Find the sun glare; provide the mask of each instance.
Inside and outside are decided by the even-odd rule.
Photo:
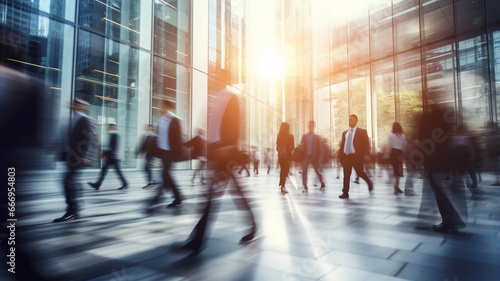
[[[284,76],[284,61],[281,55],[276,52],[272,50],[268,50],[264,52],[259,56],[259,75],[263,77],[272,78],[279,78]]]

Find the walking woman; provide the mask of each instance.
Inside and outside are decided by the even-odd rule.
[[[290,128],[288,122],[282,122],[280,128],[279,133],[278,133],[276,145],[277,145],[278,158],[281,169],[280,174],[280,180],[279,185],[281,188],[281,192],[284,194],[288,193],[288,192],[285,186],[287,176],[288,176],[292,159],[292,155],[294,148],[294,138],[292,134],[290,134]]]
[[[390,149],[390,161],[392,165],[394,173],[395,180],[394,189],[394,194],[404,193],[399,187],[400,177],[403,177],[403,157],[405,149],[406,143],[406,138],[404,134],[401,126],[399,122],[394,122],[392,128],[392,133],[389,134],[388,141],[388,145]]]

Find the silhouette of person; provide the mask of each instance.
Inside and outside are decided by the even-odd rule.
[[[253,156],[251,157],[253,164],[253,172],[258,175],[259,173],[259,169],[261,157],[260,152],[257,148],[256,146],[252,146],[251,155]]]
[[[419,135],[420,139],[420,143],[419,147],[425,156],[424,163],[427,173],[430,186],[434,193],[438,207],[442,220],[441,224],[433,226],[433,230],[437,232],[456,232],[460,228],[465,227],[465,223],[462,219],[446,193],[446,186],[440,179],[442,174],[458,168],[454,165],[464,165],[456,161],[455,156],[462,157],[461,155],[452,155],[455,153],[451,149],[452,138],[448,135],[450,131],[449,124],[445,121],[446,111],[442,108],[436,106],[428,113],[424,114],[421,123]]]
[[[181,128],[181,120],[173,113],[175,110],[175,102],[168,100],[162,100],[162,114],[163,114],[158,123],[157,148],[157,157],[162,160],[163,167],[162,178],[163,180],[161,188],[158,188],[158,193],[151,201],[151,205],[157,204],[160,200],[164,189],[171,188],[174,194],[175,199],[167,207],[172,208],[182,204],[182,196],[180,191],[171,174],[171,167],[173,162],[180,161],[183,156]]]
[[[393,174],[395,179],[394,186],[394,193],[397,194],[404,192],[399,188],[400,178],[403,177],[403,164],[404,154],[406,146],[406,138],[403,132],[402,126],[398,122],[394,122],[392,128],[392,132],[389,134],[388,139],[389,155],[386,155],[386,158],[389,158],[393,169]]]
[[[145,165],[144,170],[146,174],[147,185],[142,188],[149,189],[158,183],[153,181],[152,168],[153,164],[153,160],[155,152],[157,139],[154,126],[152,125],[147,125],[147,132],[144,134],[140,143],[140,147],[136,153],[136,158],[142,154],[146,155],[145,156]]]
[[[316,173],[321,184],[320,190],[321,188],[322,190],[325,186],[321,172],[320,167],[320,160],[322,147],[321,140],[320,136],[314,134],[315,122],[311,120],[309,123],[309,132],[302,137],[301,144],[304,148],[304,159],[302,163],[302,179],[304,188],[303,193],[307,193],[308,191],[307,181],[308,171],[309,165],[313,164],[312,165]]]
[[[373,183],[368,177],[363,168],[365,159],[370,153],[370,146],[367,131],[364,129],[357,127],[358,117],[353,114],[349,116],[349,130],[343,132],[339,153],[339,157],[343,167],[344,176],[342,193],[338,198],[344,199],[349,198],[350,178],[353,168],[360,177],[367,183],[370,194],[373,190]]]
[[[220,200],[218,200],[224,193],[231,180],[234,184],[233,195],[237,195],[241,198],[238,201],[238,208],[246,211],[247,215],[247,221],[251,228],[249,233],[241,238],[241,242],[247,242],[255,238],[257,229],[255,218],[245,195],[245,191],[239,183],[237,178],[234,173],[234,167],[240,163],[243,156],[237,149],[238,133],[239,135],[240,118],[238,100],[237,96],[227,90],[223,90],[217,93],[217,102],[210,112],[208,132],[208,153],[209,168],[215,170],[207,193],[207,202],[204,208],[202,216],[190,234],[186,244],[182,248],[197,253],[205,248],[209,230],[210,222],[214,219],[220,204]]]
[[[98,142],[97,131],[97,127],[94,120],[89,117],[86,113],[90,107],[89,103],[79,98],[75,98],[72,103],[71,109],[74,114],[70,124],[69,133],[69,137],[66,148],[67,148],[63,156],[67,166],[67,170],[64,177],[64,191],[67,207],[66,213],[62,217],[54,219],[54,222],[61,222],[78,219],[80,207],[78,201],[80,185],[76,181],[81,168],[91,165],[91,161],[95,159],[95,152]]]
[[[278,160],[281,168],[280,173],[280,178],[279,185],[281,188],[281,192],[284,194],[289,193],[285,186],[287,177],[288,177],[291,164],[294,147],[294,137],[290,132],[289,123],[284,122],[281,123],[279,132],[277,138],[276,145],[276,149],[278,153]]]
[[[198,135],[184,144],[187,147],[192,147],[193,149],[191,153],[191,159],[196,159],[199,161],[197,169],[193,172],[192,182],[194,183],[197,172],[200,174],[200,183],[203,184],[204,179],[204,175],[203,170],[207,169],[207,141],[205,131],[199,127],[198,131]]]
[[[273,160],[272,153],[272,149],[270,148],[266,148],[265,157],[265,163],[267,167],[267,174],[269,174],[272,166]]]
[[[102,168],[100,174],[99,178],[96,183],[90,182],[87,183],[98,191],[107,174],[109,167],[113,166],[121,181],[122,185],[118,190],[124,190],[130,188],[127,181],[122,173],[120,165],[123,158],[122,154],[123,150],[121,147],[122,144],[121,137],[118,132],[115,124],[108,124],[108,144],[103,153],[103,155],[106,159],[106,162]]]

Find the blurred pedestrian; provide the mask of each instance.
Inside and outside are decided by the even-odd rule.
[[[241,242],[247,242],[253,239],[256,235],[257,227],[254,216],[246,196],[244,187],[240,185],[237,177],[235,177],[234,168],[246,157],[239,152],[237,146],[240,122],[239,106],[238,97],[227,90],[217,93],[217,102],[210,114],[208,136],[208,167],[215,170],[206,196],[207,202],[203,210],[202,216],[189,236],[187,243],[181,248],[198,253],[205,248],[209,234],[210,226],[218,210],[220,203],[219,199],[224,193],[229,183],[234,182],[234,188],[232,194],[239,196],[238,204],[238,208],[245,210],[247,215],[247,222],[251,228],[248,234],[241,238]]]
[[[120,165],[123,159],[122,153],[123,153],[121,137],[118,132],[115,124],[108,124],[108,144],[102,154],[106,161],[104,165],[101,170],[99,178],[96,183],[90,182],[87,183],[98,191],[107,174],[109,167],[113,166],[121,181],[122,185],[118,190],[124,190],[130,188],[127,181],[122,173]]]
[[[175,113],[175,103],[170,100],[162,100],[162,116],[158,123],[157,129],[158,133],[157,140],[157,157],[161,159],[163,164],[162,179],[162,183],[161,188],[158,188],[158,193],[151,201],[151,205],[155,205],[160,201],[163,191],[171,188],[174,194],[174,199],[167,207],[171,208],[181,205],[183,200],[180,189],[174,180],[171,174],[171,167],[173,162],[177,162],[185,159],[182,139],[181,120]]]
[[[265,157],[265,164],[267,167],[267,174],[269,174],[273,163],[272,150],[271,148],[266,148]]]
[[[67,207],[66,212],[62,217],[54,219],[54,222],[61,222],[78,219],[80,208],[78,200],[80,190],[80,186],[78,182],[78,177],[82,168],[91,165],[92,160],[95,160],[95,152],[98,144],[97,127],[94,120],[89,117],[87,113],[90,108],[89,103],[79,98],[75,98],[72,102],[71,108],[73,115],[69,127],[69,137],[65,152],[61,155],[63,160],[66,162],[67,170],[64,177],[64,191]]]
[[[281,192],[284,194],[289,193],[285,186],[287,177],[288,177],[294,148],[294,137],[290,132],[289,123],[283,122],[281,124],[276,143],[276,149],[278,153],[278,160],[281,168],[280,173],[280,178],[279,185],[281,188]]]
[[[205,130],[199,127],[197,136],[190,140],[184,144],[187,147],[191,147],[192,149],[191,155],[191,159],[198,160],[198,165],[193,174],[192,183],[194,184],[197,172],[200,176],[200,184],[204,184],[204,171],[207,167],[207,142]]]
[[[307,181],[309,165],[312,165],[321,184],[320,190],[321,189],[325,188],[325,183],[324,183],[320,168],[320,159],[322,152],[321,138],[314,133],[315,123],[312,119],[309,123],[309,132],[302,137],[301,144],[304,148],[304,159],[302,163],[302,179],[304,188],[303,193],[307,193],[308,191]]]
[[[252,155],[251,157],[253,164],[253,171],[257,176],[259,173],[259,169],[261,157],[260,152],[256,146],[252,146],[251,155]]]
[[[393,168],[394,184],[394,194],[404,193],[399,187],[400,179],[403,175],[403,165],[404,155],[406,144],[406,138],[403,132],[402,126],[398,122],[394,122],[392,127],[392,131],[388,137],[388,145],[390,149],[389,154],[390,155],[386,155],[386,158],[390,158],[390,162]]]
[[[146,174],[147,185],[142,188],[147,189],[154,187],[157,183],[153,181],[152,168],[153,164],[153,160],[156,148],[157,137],[155,131],[154,125],[147,125],[147,132],[144,134],[140,143],[140,147],[136,153],[136,158],[142,154],[146,155],[145,156],[145,165],[144,170]]]

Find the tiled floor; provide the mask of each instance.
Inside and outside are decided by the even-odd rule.
[[[457,234],[442,234],[431,231],[431,225],[441,222],[432,192],[423,179],[415,179],[415,196],[394,195],[386,174],[375,177],[375,190],[373,195],[368,194],[366,183],[352,184],[349,200],[338,199],[342,183],[333,170],[325,170],[327,188],[323,192],[312,187],[314,178],[310,176],[310,194],[301,194],[300,173],[292,177],[288,184],[290,194],[283,196],[277,187],[278,173],[274,170],[268,175],[264,173],[239,178],[250,194],[251,205],[255,211],[259,226],[259,238],[246,245],[239,244],[239,239],[245,234],[244,213],[238,210],[229,192],[222,197],[222,204],[207,248],[197,256],[172,250],[171,243],[184,241],[199,218],[199,211],[204,199],[200,196],[206,186],[198,184],[192,185],[190,179],[191,171],[175,171],[174,175],[187,199],[181,207],[166,210],[165,205],[172,200],[171,194],[166,194],[163,205],[157,207],[152,215],[146,214],[146,200],[155,194],[156,189],[144,190],[143,173],[136,171],[125,172],[132,186],[126,191],[118,191],[119,183],[112,171],[98,192],[85,185],[83,194],[84,206],[80,220],[55,224],[50,221],[63,214],[65,203],[62,193],[60,175],[53,173],[23,176],[25,189],[17,191],[24,199],[17,212],[24,218],[17,223],[19,236],[24,238],[21,246],[33,254],[34,265],[49,279],[60,280],[321,280],[500,280],[500,187],[490,185],[496,181],[492,174],[484,174],[479,188],[480,194],[473,197],[465,186],[457,194],[464,196],[461,212],[468,226]],[[96,172],[87,172],[82,177],[82,183],[96,178]]]

